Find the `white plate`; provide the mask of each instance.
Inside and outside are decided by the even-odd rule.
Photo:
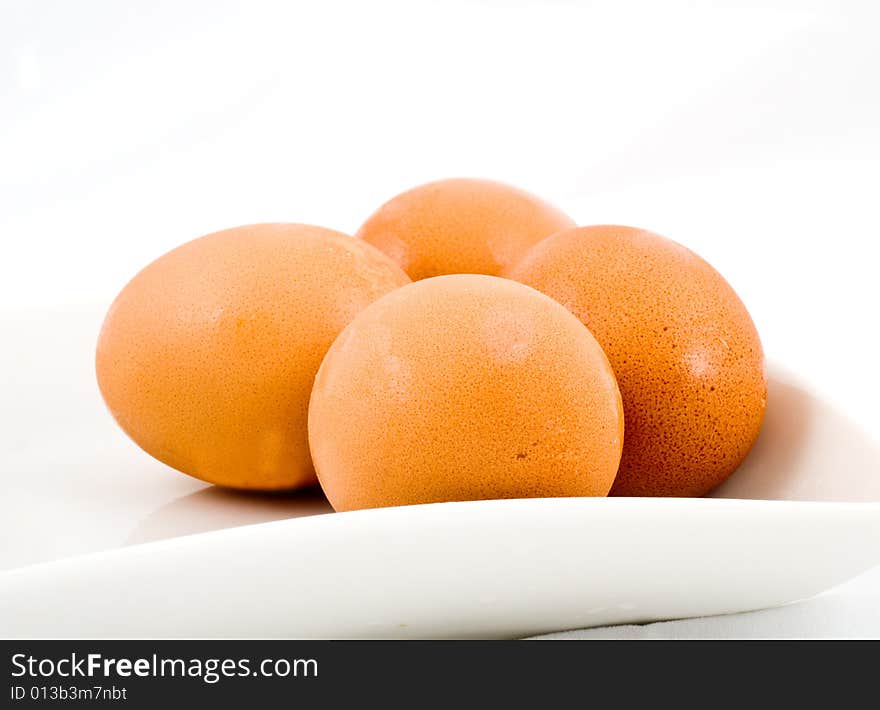
[[[880,505],[726,500],[595,499],[571,498],[452,503],[357,512],[254,525],[143,545],[4,573],[0,612],[6,636],[101,637],[509,637],[594,625],[724,613],[776,605],[812,595],[873,565],[880,555]]]
[[[325,515],[326,505],[314,496],[279,498],[245,497],[208,488],[183,496],[140,522],[128,538],[134,542],[295,514],[305,517],[194,534],[0,572],[0,635],[7,637],[304,637],[337,638],[515,637],[562,629],[746,611],[809,597],[880,563],[880,450],[860,429],[775,367],[771,377],[768,418],[758,444],[744,466],[714,494],[735,499],[543,499],[442,504]]]

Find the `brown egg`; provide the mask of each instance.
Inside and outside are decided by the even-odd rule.
[[[107,314],[97,345],[96,368],[101,393],[117,422],[138,445],[158,459],[183,472],[212,483],[247,489],[284,489],[316,484],[307,441],[307,408],[313,380],[322,359],[335,337],[361,309],[382,295],[410,281],[403,272],[378,250],[349,236],[318,227],[295,224],[261,224],[222,231],[189,242],[159,258],[136,275],[120,293]]]
[[[549,294],[581,319],[602,345],[616,373],[623,400],[627,434],[619,471],[610,494],[636,496],[700,496],[732,474],[751,448],[762,424],[767,391],[762,346],[748,311],[728,283],[707,262],[679,244],[652,233],[630,227],[598,226],[571,229],[554,235],[531,250],[507,275]]]
[[[478,179],[447,179],[416,187],[395,197],[381,207],[365,222],[356,235],[377,247],[397,262],[413,280],[445,274],[468,273],[498,275],[503,268],[513,265],[531,247],[546,236],[575,225],[568,216],[534,195],[502,183]]]
[[[318,372],[310,404],[309,435],[313,459],[323,489],[336,510],[476,499],[558,496],[605,496],[617,471],[623,436],[622,408],[616,382],[604,353],[586,328],[555,301],[527,287],[505,279],[479,275],[451,275],[422,280],[391,293],[363,311],[335,341]]]

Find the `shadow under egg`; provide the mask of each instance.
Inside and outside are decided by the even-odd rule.
[[[880,445],[847,416],[813,393],[785,369],[775,365],[768,368],[768,392],[766,413],[761,432],[751,452],[737,471],[710,493],[708,497],[752,499],[849,502],[880,501]]]
[[[245,491],[210,486],[176,499],[157,509],[141,521],[127,538],[125,544],[130,545],[234,527],[334,512],[320,488],[280,492]]]

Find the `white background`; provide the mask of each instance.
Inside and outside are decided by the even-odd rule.
[[[87,521],[98,514],[121,522],[202,486],[163,469],[161,494],[127,470],[154,465],[119,433],[101,407],[92,373],[93,345],[103,312],[123,284],[143,265],[182,242],[220,228],[262,221],[301,221],[352,232],[382,201],[417,183],[450,175],[490,177],[524,187],[557,204],[582,224],[617,222],[648,228],[684,243],[712,262],[737,289],[754,317],[769,356],[793,370],[875,437],[880,436],[878,327],[880,230],[880,15],[871,2],[443,2],[35,2],[0,0],[0,418],[5,430],[0,469],[6,489],[2,537],[27,539],[5,551],[4,565],[21,564],[101,547],[100,533],[90,533]],[[92,450],[118,452],[119,480],[107,484],[89,463]]]
[[[610,3],[544,2],[327,2],[313,3],[135,2],[3,2],[0,20],[0,229],[3,241],[0,303],[4,309],[43,309],[108,303],[136,270],[177,244],[216,229],[250,222],[283,220],[310,222],[352,232],[379,203],[416,182],[458,174],[492,177],[531,189],[569,211],[579,223],[620,222],[656,230],[697,250],[731,281],[754,315],[768,352],[817,381],[867,418],[875,413],[877,332],[880,160],[880,23],[873,3],[820,2]]]

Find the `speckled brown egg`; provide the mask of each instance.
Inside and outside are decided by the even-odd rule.
[[[623,400],[626,423],[626,438],[620,466],[611,494],[635,496],[700,496],[728,477],[744,459],[757,437],[764,414],[767,388],[762,347],[757,331],[743,303],[725,279],[703,259],[677,243],[646,231],[622,226],[595,226],[564,230],[534,247],[508,275],[553,297],[581,319],[601,343],[615,371]]]
[[[310,404],[309,433],[312,455],[322,487],[335,510],[479,499],[557,496],[605,496],[610,488],[618,465],[623,437],[622,407],[614,375],[603,352],[589,331],[558,303],[532,289],[509,280],[483,275],[450,275],[415,282],[381,298],[356,317],[333,344],[318,372]]]
[[[96,370],[101,393],[117,422],[138,445],[158,459],[183,472],[212,483],[247,489],[283,489],[312,485],[317,482],[309,455],[307,432],[308,402],[315,373],[335,337],[367,304],[410,281],[394,262],[368,244],[332,230],[297,224],[262,224],[227,230],[199,238],[169,252],[142,270],[127,284],[109,309],[97,343]]]
[[[356,235],[377,247],[397,262],[413,280],[445,274],[468,273],[498,275],[504,268],[512,265],[533,245],[554,232],[574,226],[574,222],[561,211],[530,193],[498,182],[479,179],[445,179],[416,187],[395,197],[383,205],[365,222]]]

